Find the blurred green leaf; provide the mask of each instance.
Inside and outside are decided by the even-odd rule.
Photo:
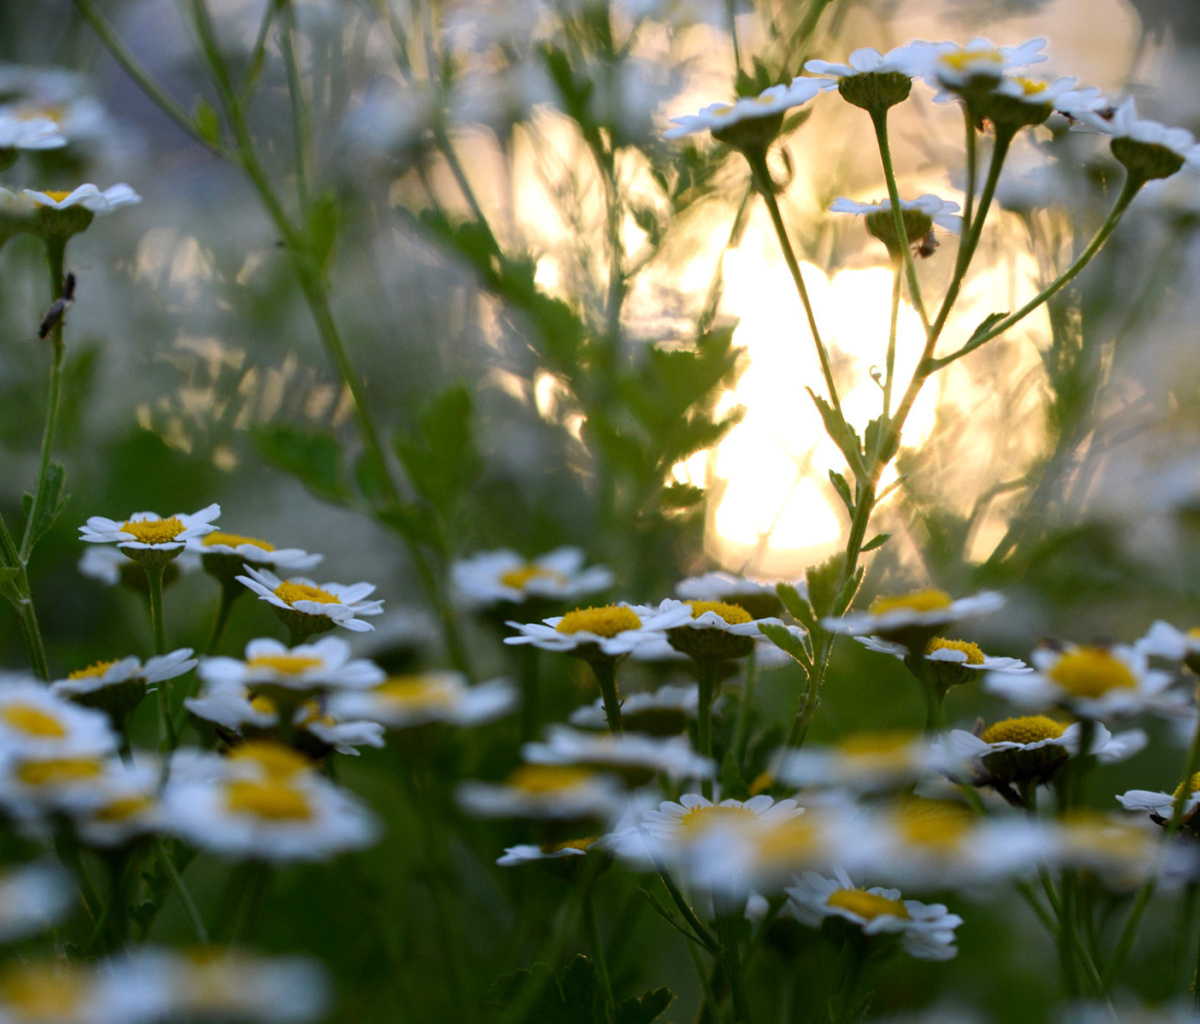
[[[437,510],[447,513],[460,501],[479,475],[483,462],[475,442],[472,427],[472,403],[469,391],[461,385],[454,385],[442,392],[420,414],[418,431],[397,430],[393,439],[394,448],[414,489]]]
[[[296,477],[318,496],[338,502],[345,502],[350,496],[346,483],[342,451],[337,441],[329,434],[306,432],[287,425],[266,425],[252,429],[251,436],[256,449],[265,460]]]
[[[310,203],[307,212],[307,231],[309,254],[320,270],[324,271],[332,258],[340,231],[341,211],[337,195],[332,192],[326,192]]]
[[[664,987],[653,990],[638,998],[632,998],[619,1003],[615,1011],[614,1024],[648,1024],[658,1018],[674,1000],[674,994],[668,989]]]
[[[890,538],[890,534],[878,534],[863,545],[860,550],[864,553],[874,550],[884,545]]]
[[[23,494],[22,506],[25,517],[35,516],[32,523],[32,538],[35,545],[54,524],[69,500],[69,495],[64,494],[65,472],[62,465],[58,463],[50,463],[44,483],[44,491],[35,510],[34,505],[34,496],[28,493]]]
[[[193,126],[198,136],[206,142],[218,149],[221,145],[221,127],[219,118],[215,109],[203,99],[197,99],[193,108]]]
[[[830,469],[829,474],[830,480],[851,515],[854,515],[855,504],[848,484],[844,476],[840,473]]]

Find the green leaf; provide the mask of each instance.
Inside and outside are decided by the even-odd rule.
[[[862,450],[861,443],[856,431],[847,423],[840,413],[810,388],[806,388],[823,421],[828,435],[841,450],[848,463],[852,468],[860,466],[862,462]]]
[[[675,998],[673,993],[664,987],[652,990],[640,997],[628,999],[620,1003],[615,1010],[614,1024],[650,1024],[662,1014]]]
[[[989,332],[998,322],[1008,316],[1008,312],[996,312],[988,315],[975,329],[966,343],[965,347],[970,347]]]
[[[804,641],[790,632],[786,627],[778,624],[760,623],[759,628],[761,633],[769,639],[778,647],[807,669],[812,667],[812,661]]]
[[[48,468],[40,501],[35,508],[33,496],[27,493],[23,495],[22,505],[26,518],[33,516],[32,528],[32,541],[35,545],[51,528],[63,510],[69,498],[63,491],[65,475],[62,465],[57,463],[51,463]]]
[[[878,534],[863,545],[860,550],[864,553],[874,550],[883,546],[890,538],[890,534]]]
[[[296,477],[318,496],[338,502],[345,502],[350,496],[345,480],[342,451],[336,440],[329,434],[305,432],[287,425],[266,425],[252,430],[251,438],[260,455],[267,461]]]
[[[830,480],[852,517],[855,510],[855,504],[848,484],[844,476],[840,473],[830,469],[829,474]]]
[[[416,432],[397,431],[393,439],[394,448],[414,489],[438,511],[447,512],[463,497],[481,471],[483,462],[475,443],[472,428],[472,403],[469,390],[460,385],[453,385],[436,397],[419,415],[419,428]]]
[[[600,1024],[597,1002],[597,989],[594,964],[587,958],[578,954],[557,977],[549,966],[536,962],[530,970],[520,970],[496,979],[489,990],[488,999],[497,1012],[508,1011],[504,1019],[510,1024]],[[515,1018],[510,1014],[515,1007],[529,1008]]]
[[[816,618],[813,613],[808,601],[793,585],[779,582],[776,586],[776,592],[788,612],[811,634],[818,628]]]
[[[838,553],[819,565],[810,568],[805,572],[809,593],[809,601],[817,617],[821,618],[833,614],[845,560],[845,555]]]
[[[220,121],[217,112],[212,106],[202,99],[198,99],[193,108],[193,126],[198,136],[207,143],[215,148],[219,148],[222,142]]]

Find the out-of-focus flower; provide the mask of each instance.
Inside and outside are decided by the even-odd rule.
[[[709,130],[716,139],[739,148],[766,146],[779,130],[784,112],[790,108],[804,104],[823,92],[837,86],[835,82],[809,78],[796,78],[788,85],[781,84],[770,87],[757,96],[739,98],[733,104],[717,103],[704,107],[698,114],[672,118],[673,127],[664,132],[664,138],[674,139]]]
[[[951,769],[946,750],[937,747],[920,735],[904,731],[855,733],[830,746],[806,745],[799,749],[784,749],[777,757],[771,774],[782,783],[799,788],[811,786],[845,788],[855,791],[875,791],[905,785],[924,775]]]
[[[725,661],[747,656],[758,646],[766,648],[772,646],[766,636],[762,634],[760,626],[767,624],[789,629],[794,635],[801,636],[804,632],[795,626],[788,627],[778,618],[753,619],[748,611],[739,604],[715,601],[679,601],[668,598],[661,602],[657,610],[660,616],[674,615],[686,610],[689,617],[667,631],[667,638],[672,647],[686,654],[695,661]]]
[[[962,218],[957,214],[961,207],[956,202],[943,200],[934,194],[923,194],[916,199],[910,200],[900,199],[901,212],[914,212],[923,216],[926,220],[956,234],[962,231]],[[873,204],[861,203],[842,197],[835,200],[830,208],[831,212],[840,212],[866,216],[868,229],[878,237],[878,229],[883,224],[892,225],[891,235],[894,236],[894,227],[891,223],[891,202],[888,198]],[[928,233],[929,228],[921,229],[923,224],[918,217],[916,225],[911,228],[906,218],[905,228],[910,240],[914,241]],[[886,215],[886,221],[881,221],[880,215]]]
[[[1158,122],[1139,118],[1134,97],[1129,97],[1114,108],[1095,110],[1080,109],[1073,115],[1078,122],[1094,131],[1111,137],[1112,153],[1132,174],[1146,180],[1169,177],[1186,165],[1190,170],[1200,172],[1200,148],[1191,132],[1182,128],[1170,128]]]
[[[139,958],[117,959],[88,963],[57,958],[52,960],[13,960],[0,969],[0,1020],[16,1024],[144,1024],[162,1019],[169,1004],[167,978]]]
[[[92,709],[81,707],[52,692],[48,687],[31,679],[10,674],[0,688],[0,746],[7,757],[30,755],[40,757],[72,758],[104,756],[117,750],[117,739],[107,715]]]
[[[595,819],[603,821],[616,820],[629,801],[623,788],[611,774],[575,766],[549,765],[522,765],[513,771],[503,783],[462,782],[455,791],[458,801],[465,810],[482,817],[517,817],[535,819]]]
[[[324,558],[322,554],[311,554],[300,549],[278,549],[268,541],[215,530],[203,537],[191,539],[187,548],[199,556],[206,571],[222,579],[235,577],[244,570],[247,564],[286,572],[301,571],[313,568]]]
[[[0,109],[0,150],[41,150],[63,147],[68,140],[60,133],[58,123],[46,117],[20,117],[15,115],[11,108]]]
[[[110,586],[121,584],[136,590],[144,591],[146,587],[145,572],[117,548],[96,545],[85,548],[76,567],[82,575]],[[200,558],[186,550],[164,567],[163,586],[167,586],[178,578],[178,574],[198,571],[201,566]]]
[[[71,809],[72,826],[79,840],[89,846],[106,848],[117,847],[136,837],[156,830],[160,824],[158,796],[161,768],[154,760],[126,761],[111,759],[86,800]]]
[[[678,736],[662,739],[635,733],[617,735],[584,733],[559,725],[553,725],[547,731],[546,742],[525,744],[521,751],[523,759],[532,764],[575,765],[609,771],[624,776],[630,784],[637,785],[650,780],[655,774],[663,773],[673,780],[709,778],[715,773],[715,766],[711,760],[696,753],[686,737]]]
[[[471,686],[460,672],[432,671],[416,675],[390,677],[370,689],[336,694],[330,698],[329,709],[332,714],[345,718],[364,719],[381,723],[388,728],[407,728],[437,722],[466,727],[485,724],[512,712],[518,703],[517,689],[507,679],[496,679]]]
[[[836,878],[828,878],[814,872],[805,872],[794,885],[786,889],[788,900],[783,909],[784,913],[811,927],[819,927],[826,918],[835,917],[854,925],[866,936],[895,935],[900,937],[904,951],[914,958],[941,961],[952,959],[956,955],[955,930],[962,922],[962,917],[950,913],[945,905],[902,899],[901,890],[878,887],[867,889],[855,886],[844,870],[836,869]]]
[[[1175,806],[1180,797],[1184,792],[1184,783],[1180,783],[1172,793],[1141,790],[1130,790],[1115,797],[1125,810],[1150,812],[1152,819],[1162,825],[1174,818]],[[1181,811],[1181,821],[1189,823],[1200,803],[1200,772],[1191,776],[1187,782],[1187,789]]]
[[[718,571],[714,571],[682,580],[675,588],[677,596],[684,601],[707,601],[722,602],[742,606],[755,620],[777,615],[783,611],[783,604],[776,591],[776,582],[766,582]],[[795,588],[802,598],[807,597],[807,584],[802,581],[782,581]]]
[[[96,185],[88,183],[69,191],[38,191],[26,188],[23,192],[39,206],[58,211],[62,211],[78,206],[94,214],[107,214],[123,206],[136,204],[141,201],[140,195],[131,187],[123,182],[102,190]]]
[[[128,683],[140,683],[142,687],[182,675],[198,665],[191,648],[182,648],[167,654],[150,658],[143,664],[137,656],[130,656],[122,659],[99,662],[80,670],[72,671],[66,678],[52,683],[50,689],[56,696],[78,699],[108,688],[121,686]]]
[[[509,620],[507,624],[518,631],[519,635],[505,638],[505,644],[531,644],[545,650],[568,653],[585,658],[602,657],[617,658],[628,654],[641,644],[664,640],[667,630],[692,620],[691,608],[681,604],[664,612],[645,606],[618,604],[597,608],[577,609],[562,616],[547,618],[541,623],[522,623]]]
[[[1001,594],[991,591],[982,591],[972,596],[955,600],[941,590],[924,589],[897,596],[882,596],[875,599],[866,612],[852,612],[840,618],[822,619],[822,626],[831,632],[846,635],[877,635],[883,639],[900,644],[909,650],[923,650],[930,639],[946,625],[967,617],[986,614],[1003,607],[1004,599]]]
[[[1048,41],[1044,38],[1036,38],[1014,47],[1006,46],[998,47],[984,37],[976,37],[963,47],[950,42],[933,44],[920,51],[925,59],[924,75],[931,84],[956,91],[968,88],[981,79],[989,87],[1008,72],[1047,60],[1047,55],[1041,53]]]
[[[384,671],[368,659],[352,659],[350,643],[336,637],[326,637],[310,643],[290,647],[277,640],[266,638],[251,640],[246,646],[244,660],[230,657],[208,657],[201,661],[198,674],[205,683],[216,685],[237,683],[252,690],[275,687],[304,692],[365,689],[380,684],[385,678]]]
[[[520,844],[513,847],[505,848],[504,853],[496,862],[499,866],[510,866],[537,861],[569,858],[586,856],[589,851],[601,845],[601,837],[592,836],[560,842],[550,842],[539,845],[533,844]]]
[[[1134,648],[1143,655],[1163,658],[1167,660],[1187,663],[1191,668],[1193,659],[1200,665],[1200,629],[1182,631],[1162,620],[1153,623],[1145,635],[1134,643]]]
[[[331,582],[320,584],[302,577],[281,580],[270,571],[246,566],[247,575],[235,577],[257,594],[260,599],[269,602],[286,626],[295,634],[304,637],[339,626],[354,632],[368,632],[375,628],[362,617],[383,614],[383,600],[366,600],[376,589],[375,585],[364,582],[348,585]]]
[[[586,554],[581,548],[561,547],[529,561],[517,553],[507,549],[480,553],[451,564],[451,579],[457,600],[466,607],[478,608],[500,603],[519,603],[532,599],[566,601],[607,589],[616,581],[613,573],[604,566],[585,567]]]
[[[73,889],[69,878],[55,862],[35,862],[29,864],[12,866],[0,873],[0,941],[9,942],[43,930],[64,915],[70,907],[73,899]]]
[[[851,52],[845,64],[833,63],[818,59],[809,59],[804,66],[804,70],[811,74],[843,79],[866,75],[898,72],[910,77],[920,74],[924,69],[929,59],[929,51],[937,45],[918,40],[892,49],[883,55],[875,48],[860,48]]]

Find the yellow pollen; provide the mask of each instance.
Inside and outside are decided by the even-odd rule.
[[[878,894],[871,893],[859,888],[837,889],[826,900],[827,905],[841,908],[868,920],[885,915],[906,919],[910,916],[902,901],[889,899]]]
[[[1200,789],[1200,773],[1195,773],[1188,779],[1187,795],[1190,795]],[[1175,788],[1172,794],[1173,799],[1177,799],[1182,795],[1183,787],[1183,782]]]
[[[624,631],[639,629],[642,624],[640,619],[632,609],[624,606],[611,605],[598,608],[577,609],[565,614],[555,628],[557,632],[571,634],[586,632],[607,638],[611,638]]]
[[[114,800],[95,811],[95,819],[101,822],[110,822],[114,823],[124,821],[149,808],[153,802],[150,797],[143,795],[134,795]]]
[[[995,723],[985,730],[980,737],[983,742],[990,744],[1004,742],[1027,744],[1049,739],[1056,739],[1062,736],[1065,726],[1044,715],[1037,715],[1007,719]]]
[[[743,806],[712,806],[698,805],[688,810],[681,820],[681,827],[688,832],[699,831],[725,822],[752,821],[757,817],[753,811]]]
[[[1023,91],[1024,95],[1029,96],[1040,94],[1047,89],[1047,83],[1025,78],[1017,78],[1016,80],[1020,85]]]
[[[252,762],[258,765],[269,779],[285,779],[310,769],[312,765],[310,761],[302,755],[291,749],[276,743],[260,740],[251,740],[241,744],[228,754],[228,760],[235,762]]]
[[[70,195],[72,190],[44,190],[43,194],[56,202],[60,202],[69,195]]]
[[[869,607],[870,614],[878,616],[895,611],[927,612],[949,608],[953,602],[950,596],[941,590],[926,588],[902,595],[877,597]]]
[[[34,737],[60,739],[67,735],[66,730],[62,724],[54,715],[33,706],[20,704],[10,704],[0,709],[0,716],[6,725],[18,732]]]
[[[971,816],[967,810],[955,804],[935,801],[918,800],[911,803],[899,811],[898,827],[905,841],[912,845],[930,848],[956,849],[971,828]]]
[[[961,49],[957,51],[941,55],[940,60],[954,70],[963,71],[968,67],[977,63],[984,63],[994,66],[997,70],[1002,69],[1004,61],[999,51],[993,50],[971,50]]]
[[[152,519],[136,521],[126,521],[121,528],[121,532],[133,535],[137,541],[147,544],[163,544],[173,542],[175,537],[186,529],[178,517],[173,517],[166,519]]]
[[[18,779],[25,784],[31,786],[54,785],[96,778],[102,774],[103,766],[99,761],[92,759],[71,759],[63,758],[32,761],[20,765],[16,772]]]
[[[551,854],[559,852],[566,849],[571,849],[585,851],[596,842],[598,837],[593,836],[553,843],[546,843],[541,846],[541,852],[545,854]]]
[[[728,624],[734,625],[747,623],[752,621],[752,617],[745,609],[738,605],[714,601],[688,601],[687,604],[691,607],[693,620],[706,612],[714,612]]]
[[[292,605],[301,600],[330,604],[340,604],[340,598],[314,585],[299,583],[289,580],[283,582],[274,590],[274,594],[286,603]]]
[[[975,644],[970,642],[936,637],[930,641],[926,649],[926,654],[931,654],[937,650],[946,649],[960,652],[966,655],[966,665],[984,665],[984,655],[981,649]]]
[[[407,707],[448,707],[453,701],[450,690],[433,680],[417,675],[391,677],[375,688],[375,693],[388,702]]]
[[[101,677],[112,665],[116,664],[116,659],[104,661],[98,661],[83,669],[73,671],[68,675],[68,679],[72,680]]]
[[[312,816],[312,810],[306,795],[280,781],[272,780],[263,782],[246,780],[228,782],[225,787],[226,807],[230,812],[244,814],[271,821],[288,821],[309,820]]]
[[[504,586],[520,591],[524,589],[529,582],[535,579],[551,579],[560,583],[566,583],[566,578],[562,573],[535,564],[530,563],[509,571],[500,576],[499,581]]]
[[[528,764],[520,766],[510,773],[506,781],[507,785],[530,794],[536,795],[567,791],[580,787],[596,776],[592,770],[577,766]]]
[[[246,663],[248,668],[266,668],[282,674],[294,675],[302,673],[308,669],[320,667],[323,663],[322,658],[306,655],[286,654],[261,655],[248,659]]]
[[[218,531],[215,531],[204,536],[202,540],[204,546],[224,545],[225,546],[236,547],[240,545],[250,545],[269,552],[275,550],[274,544],[255,538]]]
[[[1047,674],[1065,690],[1073,696],[1087,698],[1097,698],[1114,689],[1137,689],[1137,679],[1126,665],[1107,650],[1100,647],[1080,647],[1062,655]]]
[[[85,981],[80,971],[59,963],[42,963],[25,965],[14,964],[6,968],[0,978],[0,1000],[16,1021],[26,1024],[50,1023],[77,1019],[86,988]]]

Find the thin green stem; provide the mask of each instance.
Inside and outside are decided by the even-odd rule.
[[[719,664],[711,659],[699,659],[694,662],[698,681],[697,742],[697,751],[711,762],[713,755],[712,720],[712,706],[715,694],[717,675]],[[713,799],[713,782],[710,776],[702,780],[702,795],[707,799]]]
[[[883,390],[883,405],[882,420],[886,422],[890,414],[891,400],[894,383],[895,361],[898,327],[898,318],[901,293],[903,267],[899,259],[893,255],[893,276],[889,328],[889,337],[885,365],[885,372]]]
[[[900,251],[893,255],[902,262],[907,278],[911,300],[927,333],[930,325],[921,294],[911,247],[908,243],[899,193],[894,171],[888,136],[887,121],[888,109],[871,110],[871,114],[886,181],[897,242]]]
[[[241,868],[245,873],[239,901],[233,916],[233,924],[228,945],[233,946],[252,938],[258,917],[271,875],[271,865],[262,861],[249,861]]]
[[[623,734],[623,726],[621,718],[619,694],[615,677],[616,658],[601,656],[589,661],[591,667],[599,685],[608,726],[611,734],[618,735]]]
[[[719,949],[719,943],[708,927],[700,919],[670,876],[665,866],[656,858],[652,858],[660,880],[683,917],[696,936],[709,952],[716,954]]]
[[[311,119],[308,102],[304,94],[303,80],[296,54],[295,43],[296,26],[291,4],[285,0],[280,10],[282,16],[279,28],[279,40],[284,62],[287,79],[292,129],[297,198],[301,211],[309,207],[309,170],[310,158],[306,147],[311,135]]]
[[[967,176],[963,210],[963,227],[964,237],[973,224],[978,162],[977,142],[978,136],[973,117],[967,105],[962,106],[966,131],[965,146]]]
[[[154,647],[156,655],[162,655],[166,654],[165,633],[163,615],[163,588],[162,584],[164,568],[162,564],[142,563],[147,579],[149,613],[154,639]]]
[[[164,843],[159,839],[158,846],[158,853],[166,874],[188,917],[197,940],[202,945],[208,945],[210,941],[208,932],[199,909],[194,900]]]
[[[206,655],[211,655],[216,652],[227,625],[233,608],[238,599],[247,589],[235,580],[222,579],[221,584],[221,593],[217,610],[205,649]]]
[[[239,102],[243,105],[248,105],[251,99],[265,60],[265,49],[271,26],[275,17],[285,0],[269,0],[265,7],[239,96]]]
[[[1156,881],[1152,876],[1140,889],[1133,905],[1129,912],[1117,942],[1104,968],[1101,978],[1102,991],[1106,993],[1110,992],[1115,981],[1124,964],[1133,945],[1141,918],[1156,888]]]
[[[721,955],[730,988],[733,1003],[735,1024],[753,1024],[751,1018],[742,975],[738,933],[739,917],[734,911],[717,912],[715,924],[721,948]],[[718,898],[714,893],[714,901]]]
[[[735,732],[735,755],[739,766],[744,763],[749,737],[751,713],[754,704],[757,674],[757,659],[756,652],[752,650],[746,659],[745,676],[742,701],[739,710]]]
[[[604,1021],[611,1022],[615,1016],[615,997],[604,944],[594,906],[593,892],[596,879],[592,877],[586,882],[582,899],[582,911],[586,929],[592,946],[595,965],[604,1009],[603,1014]]]

